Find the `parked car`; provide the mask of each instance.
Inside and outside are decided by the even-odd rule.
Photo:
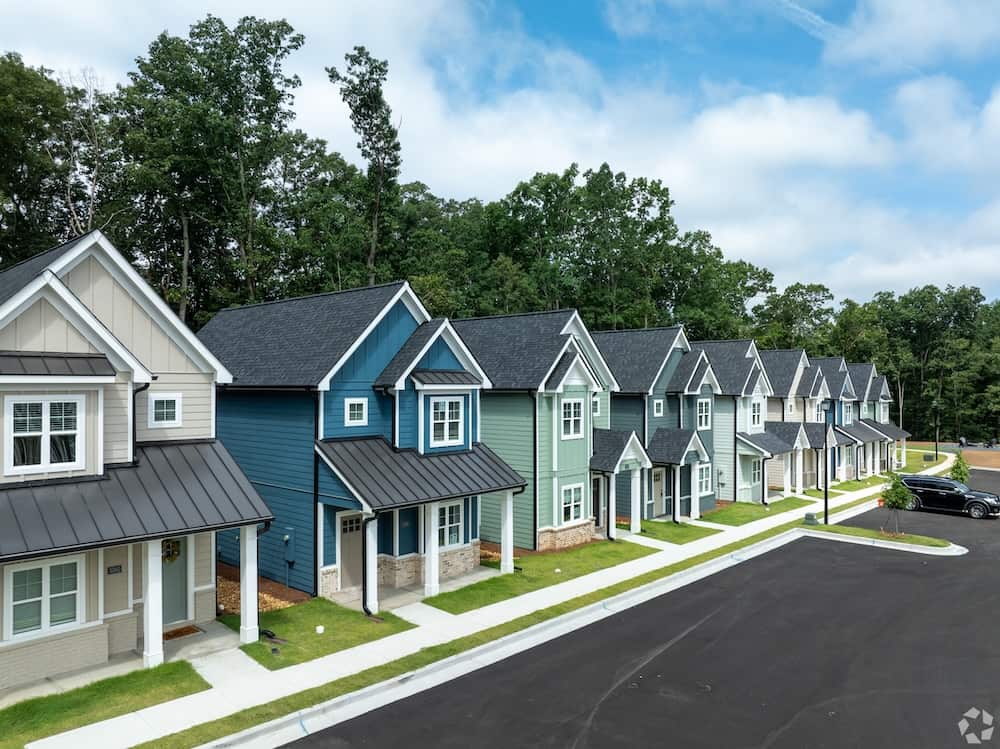
[[[903,475],[901,480],[911,492],[912,497],[910,509],[916,510],[922,508],[966,513],[976,519],[1000,515],[1000,497],[992,493],[974,490],[965,484],[948,478],[919,475]]]

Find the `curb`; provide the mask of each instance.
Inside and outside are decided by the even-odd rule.
[[[933,547],[886,540],[860,537],[807,529],[798,529],[800,535],[808,537],[839,541],[859,545],[871,546],[893,550],[936,556],[954,557],[968,553],[968,548],[952,543],[945,547]]]

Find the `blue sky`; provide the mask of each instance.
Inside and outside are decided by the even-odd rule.
[[[296,102],[299,126],[357,160],[346,111],[322,70],[358,42],[390,61],[389,99],[401,124],[405,179],[422,179],[440,196],[496,198],[537,171],[561,170],[576,160],[585,169],[605,161],[629,174],[660,178],[671,188],[681,229],[707,229],[727,254],[769,266],[781,286],[796,280],[826,283],[840,297],[866,298],[879,289],[903,290],[925,283],[977,284],[992,298],[1000,291],[1000,93],[996,62],[1000,48],[1000,14],[990,0],[600,0],[561,2],[446,0],[345,2],[186,0],[140,8],[124,0],[94,0],[88,3],[0,0],[0,45],[66,75],[91,67],[108,87],[120,82],[155,34],[164,29],[180,35],[208,10],[231,21],[244,14],[286,18],[307,37],[289,65],[304,81]]]

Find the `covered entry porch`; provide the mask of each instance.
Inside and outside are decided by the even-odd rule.
[[[697,431],[693,429],[674,429],[658,428],[649,444],[649,453],[654,465],[652,472],[652,496],[647,517],[668,517],[678,523],[682,517],[700,518],[702,511],[714,507],[714,476],[709,454]]]
[[[634,533],[640,532],[646,497],[647,473],[652,466],[650,459],[634,431],[595,429],[593,433],[593,454],[590,461],[592,485],[592,504],[594,511],[596,531],[611,539],[616,537],[616,523],[619,518],[627,518],[630,531]]]

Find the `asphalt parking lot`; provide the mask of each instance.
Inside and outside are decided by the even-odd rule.
[[[972,707],[1000,716],[1000,522],[921,512],[902,515],[905,531],[948,538],[971,549],[965,557],[941,558],[812,539],[804,539],[477,672],[296,742],[300,747],[389,746],[448,747],[768,747],[968,747],[957,724]],[[1000,473],[976,472],[971,483],[977,488],[1000,490]],[[875,510],[850,521],[857,526],[878,527],[886,520],[886,510]],[[1000,741],[984,733],[981,718],[968,721],[987,746]]]

